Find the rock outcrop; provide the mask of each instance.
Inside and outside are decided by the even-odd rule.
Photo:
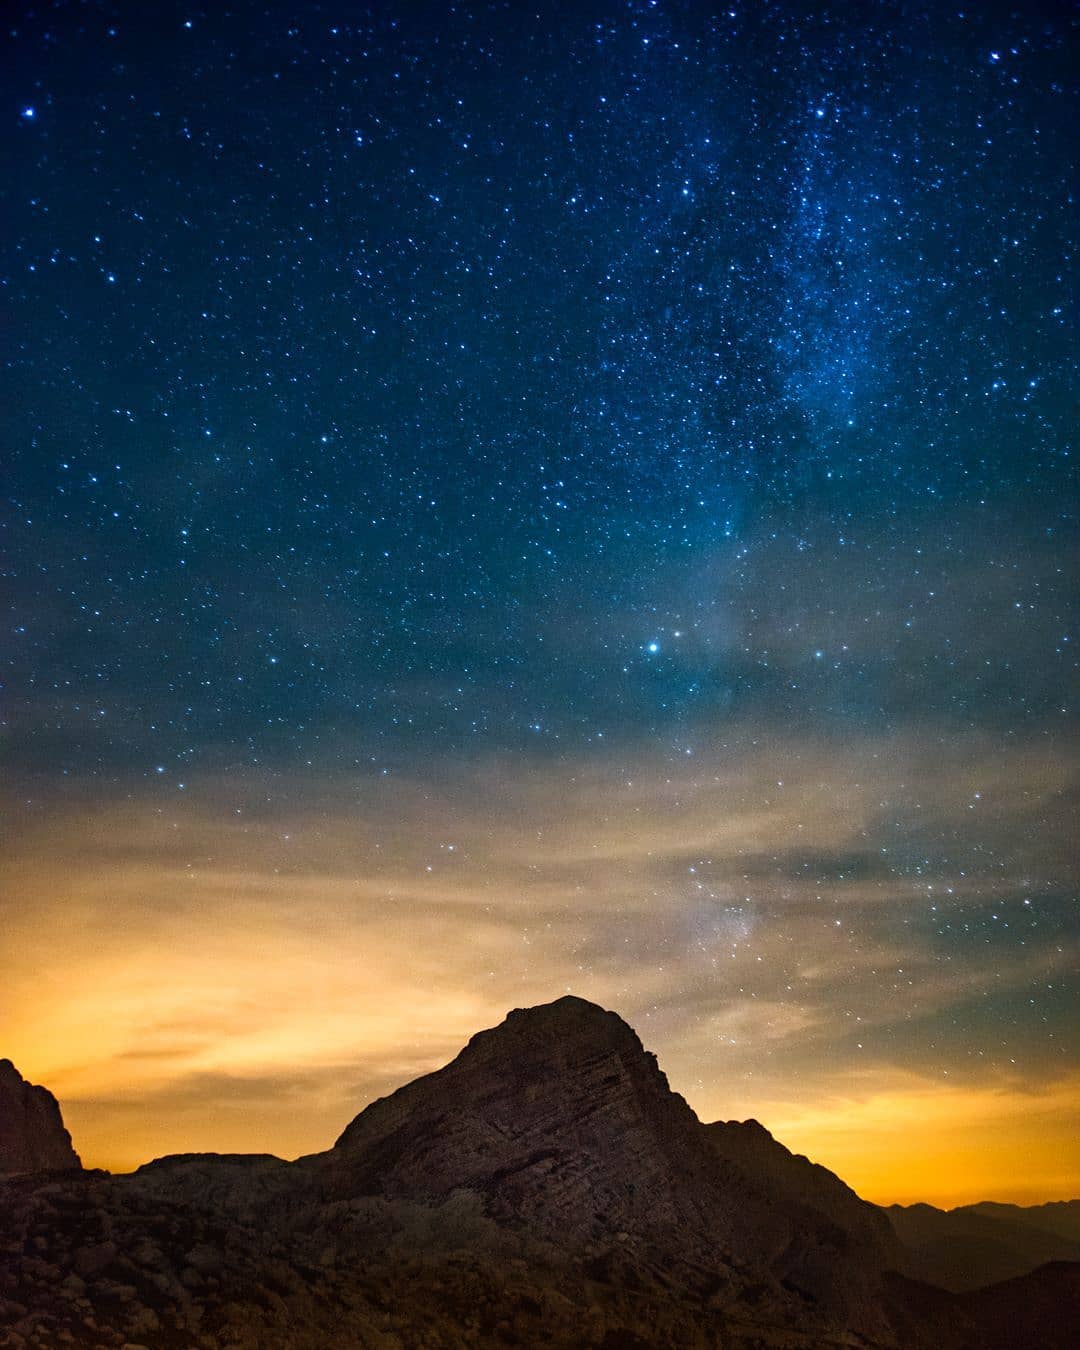
[[[751,1177],[775,1204],[782,1206],[800,1205],[834,1224],[880,1268],[901,1269],[903,1265],[903,1249],[887,1217],[878,1207],[863,1200],[837,1176],[826,1168],[790,1151],[756,1120],[717,1122],[704,1127],[710,1144],[717,1154]]]
[[[794,1184],[787,1190],[781,1168],[759,1175],[757,1157],[724,1148],[727,1126],[704,1127],[621,1017],[570,996],[539,1008],[514,1011],[500,1026],[475,1036],[452,1063],[373,1104],[352,1122],[324,1161],[334,1194],[439,1201],[462,1189],[481,1195],[487,1215],[545,1237],[569,1252],[602,1247],[612,1265],[640,1280],[661,1277],[689,1289],[708,1288],[717,1300],[739,1297],[753,1283],[763,1303],[798,1305],[803,1320],[856,1328],[866,1334],[879,1330],[873,1290],[896,1245],[887,1222],[822,1168],[804,1185],[797,1160],[770,1140],[773,1163],[782,1152]]]
[[[55,1098],[46,1088],[25,1081],[10,1060],[0,1058],[0,1173],[18,1173],[81,1167],[81,1162],[72,1145],[71,1137],[64,1126],[59,1106]]]

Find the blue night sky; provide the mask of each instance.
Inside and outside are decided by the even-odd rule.
[[[4,749],[14,945],[1,955],[20,1066],[65,1091],[84,1137],[132,1141],[100,1156],[141,1158],[139,1101],[178,1120],[177,1144],[197,1147],[209,1110],[236,1101],[239,1146],[317,1147],[323,1138],[275,1133],[274,1116],[299,1075],[335,1121],[343,1063],[360,1098],[434,1062],[508,1007],[572,990],[619,1008],[662,1053],[674,1083],[704,1115],[759,1114],[890,1199],[897,1180],[821,1124],[842,1093],[855,1119],[896,1120],[930,1100],[948,1122],[1029,1121],[971,1186],[988,1193],[993,1169],[1049,1152],[1076,1101],[1075,872],[1066,842],[1075,804],[1076,542],[1073,136],[1076,118],[1067,7],[870,3],[106,4],[20,3],[5,28],[8,179],[3,267]],[[1075,1158],[1031,1179],[1031,1197],[1047,1198],[1080,1173]]]

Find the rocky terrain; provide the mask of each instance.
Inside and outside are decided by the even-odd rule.
[[[918,1283],[905,1274],[907,1256],[890,1221],[826,1170],[791,1154],[756,1123],[702,1125],[622,1019],[576,998],[511,1014],[501,1026],[476,1036],[452,1063],[366,1108],[327,1152],[290,1163],[265,1155],[182,1155],[157,1160],[127,1177],[80,1169],[73,1151],[58,1162],[11,1167],[0,1191],[0,1346],[184,1347],[345,1348],[559,1346],[622,1350],[675,1346],[743,1350],[753,1347],[969,1350],[993,1345],[1065,1347],[1076,1320],[1080,1265],[1051,1266],[983,1293],[958,1295]],[[59,1112],[41,1125],[55,1146]],[[39,1156],[24,1139],[22,1159]]]
[[[851,1197],[879,1241],[868,1246],[801,1195],[787,1192],[727,1158],[682,1098],[672,1093],[654,1058],[620,1017],[568,997],[543,1009],[513,1012],[500,1028],[477,1035],[451,1065],[370,1106],[348,1128],[321,1162],[332,1192],[347,1195],[372,1193],[439,1201],[462,1188],[483,1197],[485,1212],[579,1254],[599,1244],[615,1261],[720,1299],[734,1299],[761,1271],[770,1274],[769,1298],[797,1322],[852,1326],[868,1334],[882,1329],[870,1285],[886,1262],[890,1231],[872,1208]]]

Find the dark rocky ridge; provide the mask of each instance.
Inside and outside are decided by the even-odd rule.
[[[879,1273],[894,1262],[895,1237],[878,1212],[820,1169],[847,1196],[846,1210],[829,1194],[824,1209],[813,1204],[814,1187],[790,1193],[782,1183],[724,1153],[725,1127],[704,1127],[682,1097],[672,1092],[653,1057],[622,1018],[569,996],[547,1006],[512,1012],[500,1027],[478,1034],[452,1063],[373,1104],[351,1123],[324,1162],[333,1191],[340,1195],[374,1194],[440,1201],[462,1188],[484,1196],[486,1211],[498,1221],[519,1224],[574,1251],[621,1236],[642,1266],[669,1273],[677,1263],[682,1282],[739,1291],[747,1271],[762,1272],[776,1284],[769,1294],[780,1302],[797,1301],[803,1321],[844,1324],[868,1333],[882,1329],[872,1291]]]
[[[0,1173],[16,1173],[81,1167],[81,1162],[73,1147],[70,1135],[64,1126],[59,1106],[51,1092],[24,1080],[10,1060],[0,1058]]]
[[[864,1201],[834,1173],[802,1156],[794,1154],[780,1143],[756,1120],[743,1122],[717,1122],[704,1128],[709,1142],[716,1152],[753,1179],[778,1205],[799,1203],[829,1220],[867,1253],[872,1253],[877,1264],[886,1269],[901,1269],[903,1259],[901,1245],[887,1218],[879,1208]]]
[[[617,1350],[680,1346],[709,1350],[840,1350],[982,1350],[990,1346],[1066,1350],[1077,1313],[1077,1266],[1052,1267],[983,1295],[954,1296],[889,1271],[904,1258],[888,1222],[828,1171],[792,1154],[755,1123],[702,1126],[622,1019],[576,998],[516,1012],[500,1026],[476,1036],[452,1063],[366,1108],[328,1152],[289,1163],[267,1155],[181,1155],[157,1160],[122,1178],[95,1171],[24,1174],[0,1185],[0,1348],[45,1350],[60,1344],[173,1350],[319,1350],[331,1346],[401,1350],[545,1345]]]

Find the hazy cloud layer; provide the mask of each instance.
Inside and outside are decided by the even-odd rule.
[[[1068,939],[1067,779],[1059,749],[1048,742],[1001,752],[977,741],[950,752],[913,738],[865,737],[844,749],[811,739],[781,743],[746,730],[681,757],[536,763],[508,774],[496,758],[430,774],[192,782],[184,797],[10,803],[18,826],[6,867],[8,936],[1,961],[8,1054],[61,1095],[89,1160],[126,1166],[171,1148],[259,1148],[291,1154],[323,1148],[365,1101],[447,1060],[473,1031],[499,1020],[508,1008],[575,991],[621,1011],[658,1053],[674,1084],[706,1118],[756,1115],[875,1195],[897,1194],[906,1168],[922,1188],[1001,1192],[1002,1149],[1026,1150],[1048,1115],[1063,1122],[1078,1093],[1064,984],[1076,954]],[[994,1122],[1002,1141],[960,1172],[939,1157],[942,1138]],[[1041,1143],[1045,1184],[1059,1190],[1075,1177],[1076,1155],[1050,1158]],[[907,1129],[928,1112],[948,1129]]]

